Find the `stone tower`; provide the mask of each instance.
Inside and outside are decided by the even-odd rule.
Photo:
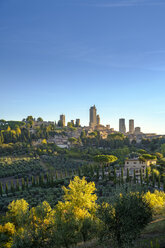
[[[135,120],[131,119],[129,121],[129,133],[132,134],[134,133],[134,121]]]
[[[100,125],[100,117],[101,116],[97,115],[97,125]]]
[[[65,127],[65,115],[61,114],[63,115],[60,115],[60,119],[62,127]]]
[[[93,128],[97,125],[97,120],[96,116],[97,110],[95,106],[95,105],[91,107],[89,111],[89,120],[90,118],[89,126]]]
[[[121,118],[120,120],[119,118],[119,132],[125,134],[126,132],[125,119]]]

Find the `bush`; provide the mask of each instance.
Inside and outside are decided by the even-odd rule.
[[[118,197],[113,205],[104,204],[100,207],[98,212],[99,216],[102,221],[102,227],[99,235],[101,238],[106,237],[111,238],[117,246],[119,248],[133,247],[133,243],[135,239],[139,236],[142,229],[151,221],[152,217],[152,211],[148,203],[144,200],[142,196],[136,193],[131,193],[122,195]]]

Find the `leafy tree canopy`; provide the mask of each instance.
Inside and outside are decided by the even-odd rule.
[[[97,155],[94,157],[94,161],[96,162],[105,163],[111,163],[115,162],[118,158],[116,156],[112,155]]]

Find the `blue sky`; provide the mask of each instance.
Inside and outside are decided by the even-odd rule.
[[[135,126],[142,126],[142,131],[149,132],[165,133],[165,34],[164,30],[165,24],[165,0],[27,0],[0,0],[0,94],[1,98],[0,111],[0,118],[20,120],[28,115],[41,116],[46,120],[58,120],[61,113],[65,113],[67,121],[80,117],[82,125],[88,125],[89,119],[89,106],[95,104],[100,115],[102,124],[108,124],[118,130],[118,119],[122,117],[126,118],[127,128],[129,119],[135,119]]]

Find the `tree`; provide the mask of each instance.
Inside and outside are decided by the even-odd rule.
[[[2,182],[0,182],[0,195],[1,197],[3,193],[3,189]]]
[[[158,187],[160,190],[160,174],[158,177]]]
[[[8,206],[8,211],[6,215],[9,220],[17,227],[19,226],[19,227],[23,225],[23,223],[27,222],[25,217],[28,212],[29,208],[29,204],[23,199],[20,200],[12,201]]]
[[[158,152],[156,152],[155,155],[157,158],[158,159],[162,159],[163,158],[163,154],[162,154]]]
[[[152,211],[148,203],[144,200],[142,196],[136,193],[130,193],[124,194],[118,197],[113,205],[109,205],[105,203],[100,207],[98,211],[98,215],[102,221],[102,226],[100,234],[100,238],[107,237],[112,238],[118,248],[133,247],[133,241],[138,238],[140,234],[142,229],[151,221],[152,217]]]
[[[114,176],[113,181],[115,185],[117,183],[117,181],[116,168],[114,168]]]
[[[4,137],[2,132],[0,132],[0,145],[4,143]]]
[[[108,171],[108,178],[110,182],[111,179],[111,171],[109,166]]]
[[[134,169],[134,178],[133,179],[135,185],[136,183],[136,171]]]
[[[142,169],[140,169],[140,180],[141,186],[143,182],[143,178]]]
[[[28,190],[29,185],[29,181],[27,176],[26,181],[26,187]]]
[[[21,223],[20,221],[18,226],[16,225],[17,232],[16,233],[12,241],[12,247],[15,248],[24,248],[22,247],[29,248],[39,248],[52,247],[57,247],[56,244],[55,239],[53,239],[53,237],[52,232],[56,230],[53,229],[54,225],[54,213],[49,204],[45,201],[44,202],[40,204],[36,207],[34,207],[29,210],[28,209],[24,203],[25,202],[18,202],[17,204],[20,209],[20,205],[23,205],[24,209],[24,213],[21,213],[22,217],[22,221]]]
[[[164,157],[165,155],[165,144],[162,144],[161,147],[161,152],[163,155]]]
[[[16,191],[19,191],[20,187],[18,178],[16,181]]]
[[[33,175],[32,178],[32,187],[35,187],[35,179]]]
[[[34,121],[34,120],[33,116],[27,116],[26,120],[27,122]]]
[[[130,182],[129,169],[127,167],[127,173],[126,182],[129,183]]]
[[[94,182],[90,182],[88,183],[85,179],[85,177],[84,176],[81,180],[78,176],[75,176],[73,181],[71,181],[68,187],[69,188],[63,187],[64,193],[64,199],[65,201],[69,201],[73,206],[75,209],[76,210],[78,208],[83,209],[83,210],[88,212],[88,211],[92,212],[95,211],[96,205],[96,201],[97,197],[95,193],[94,195],[95,190],[96,190]],[[87,198],[88,200],[88,201],[86,200]]]
[[[12,242],[12,238],[15,234],[16,230],[15,231],[15,227],[13,223],[8,222],[6,223],[2,226],[1,224],[0,227],[0,247],[11,247]]]
[[[62,245],[68,248],[72,244],[76,244],[78,240],[78,236],[81,234],[84,241],[90,236],[89,233],[91,234],[94,221],[94,217],[96,210],[97,205],[96,204],[97,197],[95,193],[96,188],[94,182],[87,182],[84,177],[81,180],[77,175],[72,182],[71,180],[68,188],[63,187],[64,193],[64,197],[63,195],[64,202],[59,202],[56,206],[56,218],[55,222],[57,226],[56,225],[56,230],[55,234],[59,242],[59,246]],[[88,231],[87,226],[91,226]]]
[[[153,172],[152,173],[152,183],[153,189],[155,186],[155,176]]]
[[[67,125],[67,127],[72,128],[73,128],[74,124],[72,122],[68,122]]]
[[[5,186],[5,192],[8,196],[8,183],[6,183]]]
[[[158,178],[160,174],[160,172],[156,169],[152,169],[152,173],[154,173],[155,177]]]
[[[102,166],[102,179],[104,180],[105,175],[104,170],[104,166]]]
[[[22,180],[22,190],[25,190],[25,181],[23,177]]]
[[[155,190],[154,193],[151,193],[149,190],[148,192],[143,195],[145,196],[143,196],[145,200],[149,205],[151,208],[153,212],[153,215],[164,214],[163,212],[165,212],[165,193],[162,191]]]
[[[45,139],[43,139],[41,143],[44,145],[47,144],[47,140]]]
[[[78,239],[79,222],[78,221],[74,213],[73,213],[71,208],[65,204],[64,207],[62,205],[58,204],[56,207],[55,224],[53,234],[53,241],[54,239],[57,243],[57,247],[64,247],[68,248],[72,245],[77,243]]]
[[[146,181],[148,187],[149,185],[149,175],[147,167],[146,169]]]
[[[102,164],[106,163],[107,164],[115,162],[118,158],[116,156],[110,155],[97,155],[94,157],[94,161],[97,162],[101,163]]]
[[[81,179],[81,169],[82,168],[78,167],[78,175]]]
[[[37,122],[43,122],[43,119],[40,117],[38,117],[37,120]]]
[[[124,178],[123,171],[123,167],[121,170],[121,183],[123,186],[124,182]]]
[[[13,194],[15,190],[14,186],[13,181],[11,181],[10,190]]]

